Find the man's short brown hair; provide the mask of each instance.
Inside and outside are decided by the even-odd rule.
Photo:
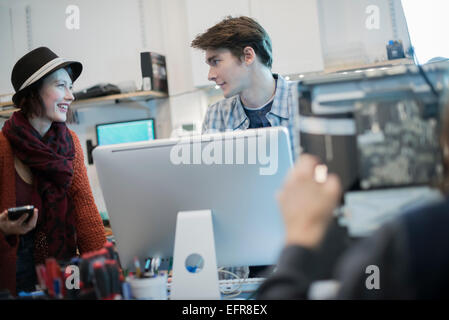
[[[272,65],[272,45],[270,37],[260,24],[251,18],[245,16],[235,17],[228,16],[220,22],[210,28],[204,33],[197,36],[191,43],[192,47],[204,50],[213,49],[229,49],[233,55],[240,59],[243,54],[243,49],[248,46],[252,47],[256,54],[259,58],[261,63],[271,69]]]

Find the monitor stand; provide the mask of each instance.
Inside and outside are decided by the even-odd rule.
[[[173,266],[173,275],[171,289],[170,299],[174,300],[199,299],[220,299],[214,236],[211,210],[201,210],[197,211],[182,211],[178,213],[177,218],[174,249]]]

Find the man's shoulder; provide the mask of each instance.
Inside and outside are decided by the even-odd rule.
[[[235,105],[239,98],[238,94],[229,98],[225,98],[218,101],[212,104],[208,107],[208,112],[218,112],[216,111],[223,112],[230,111]]]
[[[287,81],[286,84],[286,90],[291,98],[295,100],[295,104],[297,102],[298,94],[298,81]]]
[[[203,122],[202,131],[203,133],[207,133],[213,131],[223,131],[229,129],[234,129],[236,122],[240,121],[241,116],[239,111],[236,111],[236,107],[238,106],[239,102],[239,96],[237,95],[232,97],[223,99],[209,106],[207,110],[206,115]]]

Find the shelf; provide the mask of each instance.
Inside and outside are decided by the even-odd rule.
[[[166,98],[169,96],[167,94],[155,91],[140,91],[138,92],[128,93],[111,95],[107,96],[78,100],[74,101],[72,105],[73,108],[76,109],[80,107],[84,107],[89,105],[102,103],[105,102],[112,102],[116,103],[125,102],[131,102],[138,101],[149,100],[157,98]],[[14,107],[13,102],[0,102],[0,116],[4,117],[11,114],[19,109]]]
[[[333,67],[325,68],[323,74],[327,74],[341,72],[359,70],[363,70],[372,68],[389,67],[400,65],[407,65],[414,64],[414,60],[406,58],[401,58],[403,59],[397,59],[382,61],[374,63],[367,64],[351,65],[344,65],[337,67]]]
[[[14,112],[19,110],[19,108],[15,108],[12,104],[13,103],[0,103],[0,117],[4,117],[8,116],[8,117]],[[5,107],[10,107],[8,108],[3,108]]]
[[[7,101],[9,102],[0,102],[0,108],[6,107],[9,106],[13,106],[13,105],[12,101]]]
[[[167,98],[168,96],[167,94],[155,91],[141,91],[137,92],[112,95],[106,96],[73,101],[73,106],[97,103],[115,101],[116,103],[123,102],[132,102],[137,101],[148,100],[156,98]]]

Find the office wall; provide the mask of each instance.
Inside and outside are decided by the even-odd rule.
[[[375,63],[387,60],[387,53],[386,46],[389,40],[402,40],[405,49],[410,48],[410,41],[400,0],[360,0],[356,1],[350,0],[318,0],[318,7],[320,26],[320,33],[325,69],[340,67],[349,67]]]
[[[82,62],[84,66],[84,72],[76,84],[76,88],[81,89],[102,82],[109,82],[117,84],[126,81],[134,81],[137,87],[141,87],[140,52],[146,50],[164,53],[160,15],[159,0],[98,0],[94,1],[84,0],[2,0],[0,8],[0,16],[8,21],[10,26],[2,20],[2,27],[1,32],[2,48],[0,52],[1,70],[9,74],[14,62],[28,51],[39,46],[48,46],[58,54],[68,58],[74,58]],[[79,10],[79,29],[70,29],[73,14],[65,12],[70,5],[75,5]],[[14,91],[7,77],[2,77],[0,84],[0,93],[8,93]]]
[[[15,58],[13,42],[12,23],[11,19],[12,13],[9,7],[6,3],[0,2],[0,76],[0,94],[9,93],[13,92],[12,84],[11,86],[10,81],[10,74]],[[26,38],[26,35],[23,35],[23,38]]]
[[[320,40],[319,13],[318,15],[317,0],[278,0],[274,1],[270,0],[250,0],[252,16],[266,29],[272,40],[273,50],[273,71],[282,74],[299,74],[313,72],[319,72],[324,69],[323,58],[323,53]]]
[[[191,123],[199,127],[205,114],[207,107],[207,99],[204,91],[195,88],[193,80],[192,62],[189,48],[191,40],[188,33],[187,24],[187,11],[186,0],[171,0],[169,1],[160,1],[163,38],[167,64],[168,80],[170,95],[169,101],[173,128],[177,128],[184,123]]]

